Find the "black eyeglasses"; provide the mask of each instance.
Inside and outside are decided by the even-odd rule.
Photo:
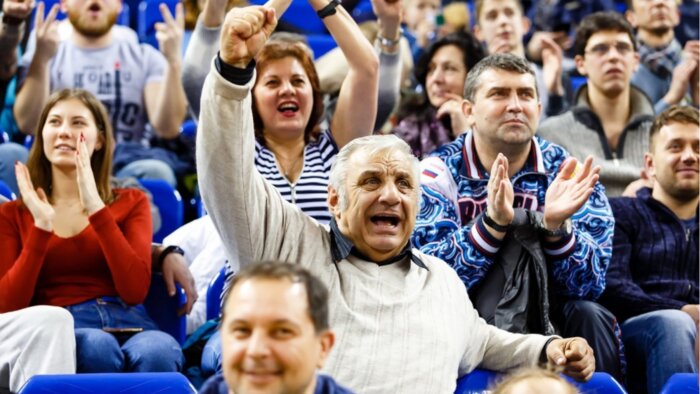
[[[628,54],[633,51],[633,47],[631,44],[623,42],[618,42],[613,45],[605,43],[600,43],[585,51],[586,53],[590,53],[596,56],[601,57],[605,56],[610,50],[614,47],[619,54],[623,56]]]

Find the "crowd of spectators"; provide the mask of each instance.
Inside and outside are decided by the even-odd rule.
[[[107,372],[183,372],[202,393],[249,392],[255,390],[326,393],[453,392],[458,379],[479,368],[516,373],[493,392],[513,392],[526,387],[576,390],[554,372],[528,368],[540,365],[585,383],[596,372],[606,372],[633,393],[658,393],[675,372],[698,373],[699,329],[700,61],[698,3],[671,0],[539,1],[340,0],[193,1],[161,6],[151,45],[120,17],[124,0],[63,0],[50,6],[34,0],[0,0],[0,181],[18,196],[15,202],[0,198],[0,393],[15,393],[36,374]],[[138,179],[159,179],[186,195],[200,197],[206,210],[157,244],[151,242],[160,219]],[[170,297],[178,284],[185,292],[188,342],[185,348],[156,325],[143,307],[153,272],[162,272]],[[286,17],[294,1],[312,7],[336,49],[315,57],[312,35]],[[225,275],[220,317],[207,321],[207,286],[219,272]],[[196,137],[182,134],[186,121],[196,125]]]

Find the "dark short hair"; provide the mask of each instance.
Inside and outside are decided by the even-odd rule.
[[[629,37],[635,51],[637,51],[637,44],[633,29],[627,20],[619,13],[611,11],[597,12],[589,15],[583,18],[576,31],[575,40],[575,55],[583,56],[589,39],[595,34],[602,31],[612,31],[626,33]]]
[[[675,105],[668,108],[656,116],[650,128],[649,135],[649,141],[650,151],[652,150],[654,137],[658,134],[661,128],[671,123],[692,124],[700,127],[699,112],[697,108],[690,106],[683,106]]]
[[[468,73],[478,62],[486,56],[486,51],[479,41],[469,32],[455,32],[447,35],[432,43],[420,58],[416,64],[415,73],[416,79],[424,88],[426,81],[430,63],[438,50],[447,46],[452,45],[460,49],[462,53],[462,61]]]
[[[250,280],[257,279],[288,280],[294,283],[298,283],[303,285],[306,290],[309,315],[314,325],[316,333],[319,333],[329,329],[328,291],[325,285],[316,277],[307,270],[297,264],[268,261],[264,261],[251,264],[236,274],[232,279],[226,299],[225,305],[227,305],[230,299],[234,289],[237,284]],[[222,320],[223,320],[226,307],[222,311]]]
[[[475,0],[474,2],[475,16],[475,24],[477,24],[478,25],[481,14],[485,0]],[[522,4],[520,0],[513,0],[517,7],[524,16],[524,9]]]
[[[523,74],[529,73],[536,79],[534,71],[530,66],[528,62],[523,58],[509,53],[498,53],[487,56],[477,63],[473,69],[469,70],[464,89],[464,98],[472,102],[474,101],[474,97],[476,92],[480,86],[481,75],[486,71],[492,69],[496,69]],[[539,92],[535,82],[535,90],[538,98]]]

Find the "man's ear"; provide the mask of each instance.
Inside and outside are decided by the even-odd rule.
[[[326,360],[335,342],[335,337],[334,333],[330,330],[326,330],[319,334],[318,338],[320,346],[320,351],[318,360],[317,364],[317,368],[320,369],[324,366]]]
[[[330,211],[333,215],[335,217],[340,214],[339,210],[339,196],[337,192],[333,186],[329,185],[328,188],[328,193],[327,202]]]
[[[632,27],[636,29],[637,27],[637,20],[636,15],[634,12],[634,11],[628,9],[625,13],[624,15],[626,20],[629,22]]]
[[[654,157],[652,153],[648,152],[646,152],[644,158],[644,168],[646,172],[651,178],[655,178],[655,168]]]
[[[581,55],[576,55],[574,58],[576,68],[580,75],[584,76],[588,76],[584,65],[584,57]]]
[[[473,127],[474,123],[473,114],[473,103],[469,100],[466,99],[462,101],[462,111],[467,120],[469,127]]]
[[[529,31],[532,24],[531,20],[528,17],[524,16],[522,18],[522,22],[523,30],[526,34]]]
[[[476,39],[481,42],[483,39],[482,32],[479,25],[477,23],[473,28],[473,33]]]

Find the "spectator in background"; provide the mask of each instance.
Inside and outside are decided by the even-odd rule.
[[[476,25],[474,27],[475,36],[485,44],[489,54],[504,53],[510,53],[525,59],[524,35],[529,30],[530,22],[524,15],[521,3],[517,0],[475,0]],[[563,56],[562,49],[550,37],[541,37],[542,67],[531,64],[535,72],[538,89],[541,93],[540,99],[543,110],[542,119],[559,114],[569,108],[572,94],[569,80],[563,71]]]
[[[34,306],[6,313],[0,313],[0,393],[18,393],[26,381],[34,375],[53,374],[70,374],[75,373],[75,336],[73,326],[73,320],[69,312],[61,308],[53,306]]]
[[[252,106],[255,121],[256,149],[255,163],[257,170],[277,188],[285,199],[297,205],[306,213],[325,224],[332,218],[325,203],[327,193],[328,173],[339,149],[352,139],[372,133],[377,107],[377,95],[368,97],[366,92],[376,92],[378,81],[378,59],[370,43],[366,40],[353,20],[342,8],[337,8],[338,18],[324,17],[323,21],[348,60],[349,70],[341,88],[335,112],[327,130],[320,130],[319,123],[323,115],[323,99],[310,49],[304,43],[272,37],[256,57],[256,76]],[[187,94],[191,102],[200,98],[204,80],[219,49],[219,34],[207,34],[206,38],[194,36],[185,60]],[[216,15],[220,27],[224,16],[221,4],[211,4],[210,17]],[[282,0],[276,3],[279,16],[283,14],[291,0]],[[219,13],[212,11],[218,7]]]
[[[478,41],[469,32],[450,34],[433,43],[421,58],[415,70],[416,78],[420,85],[424,87],[420,92],[407,96],[398,111],[398,125],[391,131],[408,143],[414,155],[421,159],[443,145],[450,142],[470,128],[462,111],[464,84],[469,69],[473,67],[485,56],[485,52]]]
[[[114,155],[114,172],[117,177],[154,178],[163,179],[175,187],[177,182],[175,170],[180,163],[176,154],[163,149],[150,147],[150,140],[153,134],[163,138],[176,138],[186,113],[187,102],[181,83],[181,44],[184,21],[182,5],[177,5],[175,19],[164,4],[160,8],[166,22],[156,26],[160,52],[147,44],[139,44],[135,32],[126,27],[114,25],[121,10],[121,0],[108,0],[101,2],[82,0],[63,0],[60,7],[68,14],[68,21],[55,22],[58,6],[54,6],[45,19],[43,3],[38,4],[33,34],[20,65],[20,81],[14,111],[19,128],[26,134],[31,134],[36,127],[39,114],[51,92],[65,88],[84,88],[96,95],[108,109],[117,144]]]
[[[680,372],[698,372],[698,367],[694,352],[697,339],[699,308],[698,259],[698,204],[700,159],[698,130],[700,126],[698,110],[694,108],[673,106],[658,115],[650,131],[650,150],[645,156],[645,166],[653,180],[653,187],[640,189],[634,198],[615,198],[610,201],[615,220],[612,260],[606,276],[607,286],[600,301],[611,310],[622,323],[622,332],[628,364],[627,384],[631,392],[640,392],[658,393],[671,375]]]
[[[308,271],[297,264],[270,262],[264,262],[251,265],[237,274],[231,283],[231,289],[223,309],[221,331],[224,365],[223,374],[218,374],[208,380],[200,390],[199,394],[244,394],[256,392],[281,393],[350,394],[351,391],[337,384],[330,375],[316,373],[317,369],[322,368],[335,342],[335,336],[329,325],[328,291],[325,285]]]
[[[5,106],[6,96],[14,96],[14,92],[8,92],[14,81],[18,60],[18,45],[22,37],[26,18],[30,15],[34,5],[34,1],[4,0],[2,4],[2,16],[0,20],[0,133],[7,132],[11,141],[1,141],[4,137],[0,136],[0,180],[6,183],[14,193],[19,193],[14,175],[14,165],[15,161],[26,162],[28,154],[26,149],[19,144],[11,142],[15,137],[9,127],[9,122],[4,122],[7,116]]]
[[[432,42],[438,38],[438,16],[442,14],[442,7],[441,0],[401,0],[404,4],[404,17],[403,15],[404,34],[408,40],[410,46],[414,64],[416,64],[425,51]]]
[[[700,40],[691,40],[686,42],[684,50],[675,37],[674,28],[679,25],[680,17],[677,0],[627,0],[627,11],[625,15],[632,26],[637,29],[637,37],[639,41],[639,53],[641,62],[632,79],[632,83],[647,94],[654,105],[655,112],[659,113],[669,106],[685,102],[687,95],[695,106],[699,105],[700,73],[698,66],[700,62]]]
[[[143,193],[134,189],[110,189],[111,156],[114,144],[109,118],[103,105],[88,91],[64,89],[50,96],[38,120],[39,124],[27,166],[17,162],[15,168],[22,199],[0,205],[0,312],[11,312],[34,305],[64,306],[74,318],[78,372],[177,371],[182,367],[184,360],[179,344],[167,334],[158,330],[141,305],[148,292],[151,274],[150,248],[152,235],[148,201]]]
[[[632,187],[648,180],[638,181],[643,168],[644,155],[648,148],[648,132],[653,116],[653,108],[647,97],[638,89],[631,84],[630,80],[639,60],[634,36],[631,27],[620,14],[613,12],[591,14],[584,19],[577,30],[575,47],[577,70],[589,80],[577,92],[576,106],[564,114],[546,120],[541,124],[538,133],[541,137],[560,145],[580,160],[590,155],[601,168],[600,178],[608,196],[619,196],[632,183]]]
[[[526,60],[511,53],[489,55],[469,71],[465,85],[464,111],[472,129],[421,162],[422,201],[412,239],[413,245],[425,253],[443,259],[457,272],[481,316],[489,323],[513,332],[551,334],[558,332],[565,336],[583,336],[593,345],[597,369],[620,377],[619,344],[616,339],[612,314],[593,301],[601,295],[605,285],[605,272],[609,263],[614,222],[598,176],[599,167],[594,167],[589,156],[582,166],[561,147],[534,136],[541,110],[533,71]]]
[[[329,289],[330,323],[337,333],[338,343],[323,368],[342,384],[363,393],[399,392],[404,393],[453,392],[457,378],[469,372],[478,365],[496,370],[537,363],[539,359],[567,366],[571,375],[582,380],[589,379],[593,370],[593,354],[585,341],[579,338],[564,339],[512,334],[485,324],[472,307],[461,283],[453,271],[441,261],[411,248],[409,241],[418,207],[418,166],[407,144],[395,136],[368,136],[350,141],[339,153],[330,175],[327,204],[333,215],[330,228],[305,215],[286,201],[254,167],[254,120],[250,108],[254,81],[253,60],[275,27],[275,10],[270,7],[250,7],[231,10],[227,15],[224,30],[233,34],[222,35],[220,56],[214,63],[203,88],[201,121],[197,147],[197,158],[202,195],[228,252],[244,264],[259,260],[285,260],[299,263],[316,275]],[[327,7],[328,1],[311,1],[315,10]],[[377,94],[365,91],[367,101]],[[346,17],[342,12],[325,19]],[[229,129],[220,128],[220,124],[232,125]]]

